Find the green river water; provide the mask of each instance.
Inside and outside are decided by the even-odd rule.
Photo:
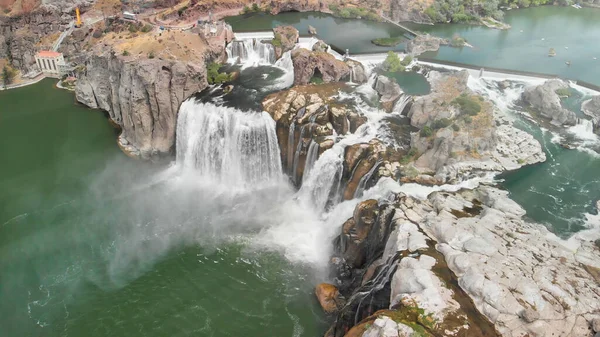
[[[168,174],[170,167],[131,160],[121,153],[115,142],[116,133],[101,113],[75,104],[72,93],[55,89],[51,80],[27,87],[0,92],[0,306],[0,336],[14,337],[37,336],[321,336],[329,324],[313,296],[314,283],[323,279],[302,263],[291,263],[276,251],[257,249],[247,242],[263,227],[264,217],[248,217],[249,212],[264,213],[290,191],[266,191],[256,195],[226,196]],[[550,7],[510,12],[506,19],[514,28],[507,32],[467,26],[424,27],[441,35],[461,34],[478,48],[443,49],[432,57],[478,65],[554,73],[600,84],[599,68],[592,57],[600,52],[598,41],[600,11]],[[564,149],[551,142],[552,135],[522,122],[544,145],[550,161],[544,164],[528,167],[503,177],[512,197],[526,208],[529,217],[564,235],[585,228],[584,213],[593,211],[593,202],[600,197],[598,171],[600,160],[584,152]],[[263,30],[280,23],[293,24],[303,32],[312,24],[326,41],[355,52],[386,51],[369,43],[372,38],[403,35],[401,29],[387,24],[338,19],[315,13],[284,13],[274,17],[263,15],[248,19],[230,18],[235,30]],[[558,49],[555,60],[546,56],[549,45]],[[572,60],[573,66],[565,67],[563,57]],[[553,39],[546,44],[540,38]]]
[[[253,220],[228,209],[234,204],[243,209],[243,202],[215,196],[213,191],[154,178],[167,168],[132,160],[122,154],[115,142],[116,133],[103,114],[74,103],[72,93],[56,89],[52,80],[45,80],[38,84],[0,93],[0,274],[0,337],[49,336],[317,336],[322,334],[327,325],[312,294],[315,281],[309,269],[288,262],[278,254],[249,250],[244,244],[230,238],[242,234]],[[251,205],[260,211],[260,205]]]

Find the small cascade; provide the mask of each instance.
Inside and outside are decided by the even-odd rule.
[[[353,198],[357,198],[361,197],[366,187],[366,185],[369,181],[374,173],[378,169],[382,162],[381,160],[378,160],[375,164],[360,180],[357,188],[354,194]]]
[[[276,85],[276,87],[281,89],[289,87],[293,85],[294,81],[294,68],[292,59],[291,55],[291,51],[286,51],[288,52],[283,53],[279,60],[276,61],[274,65],[275,66],[281,69],[285,72],[281,79],[280,79]]]
[[[309,173],[305,173],[302,185],[298,193],[300,198],[306,202],[310,202],[314,205],[316,209],[321,210],[325,209],[332,196],[335,197],[340,185],[343,172],[343,147],[328,149],[320,156],[311,169]]]
[[[300,154],[303,147],[303,138],[305,134],[306,126],[307,125],[303,125],[300,132],[300,135],[299,139],[294,156],[293,163],[293,170],[291,176],[294,183],[297,184],[298,180],[297,172]]]
[[[406,94],[402,94],[402,96],[397,100],[395,104],[392,112],[395,114],[402,115],[407,115],[408,111],[408,110],[412,104],[413,100],[412,96]],[[403,112],[407,112],[406,114]]]
[[[584,141],[590,141],[595,142],[600,140],[594,132],[594,124],[592,120],[585,119],[579,118],[576,125],[569,128],[568,131],[572,134],[577,138]]]
[[[289,130],[288,139],[287,160],[287,171],[290,176],[292,175],[293,162],[294,154],[295,129],[295,119],[291,124]]]
[[[270,43],[265,43],[258,39],[247,39],[243,40],[234,40],[227,46],[226,51],[228,56],[229,62],[233,63],[238,62],[246,66],[254,66],[264,64],[271,65],[275,64],[275,51],[273,45]]]
[[[210,182],[217,182],[234,187],[240,187],[261,186],[268,182],[279,181],[282,177],[282,171],[279,150],[274,122],[266,112],[257,113],[245,112],[232,108],[219,106],[209,103],[197,103],[192,99],[182,103],[177,122],[177,150],[176,157],[177,165],[186,170],[191,170]]]
[[[307,154],[305,168],[304,167],[303,178],[303,185],[306,178],[310,173],[318,158],[318,154],[319,150],[320,147],[318,143],[313,140],[311,140]]]

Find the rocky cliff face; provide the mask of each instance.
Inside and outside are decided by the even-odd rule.
[[[119,142],[126,152],[144,158],[149,158],[169,153],[174,145],[177,115],[181,103],[195,93],[207,87],[206,69],[204,65],[155,59],[145,59],[134,61],[124,59],[109,52],[90,57],[85,64],[85,69],[79,76],[76,88],[76,99],[89,107],[102,109],[108,112],[112,120],[123,129]]]
[[[542,117],[549,119],[553,125],[559,126],[564,125],[575,125],[577,122],[577,118],[575,113],[562,107],[560,97],[556,90],[568,90],[569,86],[568,83],[558,80],[548,80],[543,84],[526,88],[522,96],[523,101]]]
[[[326,52],[320,52],[310,51],[303,48],[299,48],[292,51],[292,59],[294,67],[294,85],[301,85],[308,84],[314,76],[319,78],[326,83],[340,81],[342,78],[349,77],[350,73],[350,67],[342,61],[338,60],[332,55]]]
[[[596,96],[586,101],[582,105],[582,112],[588,116],[591,117],[594,125],[594,130],[596,133],[600,133],[600,96]]]
[[[278,60],[282,55],[284,53],[293,49],[298,41],[299,35],[299,31],[292,26],[278,26],[273,29],[274,35],[273,44],[275,48],[275,55]]]
[[[35,62],[34,56],[39,49],[48,49],[52,47],[50,41],[45,45],[41,43],[43,38],[56,33],[65,28],[72,19],[70,15],[55,11],[41,8],[30,13],[13,16],[0,16],[0,58],[6,58],[12,61],[12,65],[17,68],[26,73],[33,69]]]
[[[416,333],[421,336],[548,336],[553,334],[570,337],[581,336],[591,337],[598,330],[600,297],[595,288],[598,281],[600,265],[595,257],[598,251],[593,242],[584,238],[575,249],[568,247],[542,225],[523,220],[524,210],[508,197],[508,192],[484,186],[456,193],[434,192],[424,200],[400,194],[382,201],[366,200],[356,206],[353,216],[344,223],[335,244],[335,253],[331,260],[333,280],[328,293],[343,299],[329,309],[337,312],[335,322],[325,336],[367,337],[412,336]]]

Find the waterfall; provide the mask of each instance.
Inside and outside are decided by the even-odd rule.
[[[177,122],[177,150],[176,157],[177,165],[186,170],[192,170],[209,181],[214,181],[235,187],[261,186],[268,182],[273,182],[282,178],[280,158],[274,120],[265,112],[258,113],[250,112],[243,112],[237,109],[219,106],[209,103],[198,103],[191,99],[184,102],[181,106]]]
[[[357,198],[361,196],[362,196],[363,193],[366,186],[366,185],[371,178],[375,171],[378,169],[382,162],[381,160],[378,160],[374,165],[360,180],[357,188],[354,194],[353,198]]]
[[[338,190],[343,172],[343,161],[344,147],[335,147],[324,152],[318,159],[309,173],[305,173],[302,185],[298,193],[301,199],[307,202],[311,202],[317,210],[324,210],[331,196],[335,196]]]
[[[406,94],[402,94],[402,95],[397,101],[394,106],[393,111],[393,113],[400,115],[403,115],[403,113],[406,109],[412,102],[413,101],[412,96]]]
[[[578,139],[588,142],[592,142],[594,143],[600,140],[594,132],[594,122],[591,120],[579,118],[576,125],[569,128],[568,131],[574,135]]]
[[[287,169],[288,173],[291,177],[292,173],[292,172],[294,153],[295,129],[295,121],[292,121],[292,122],[289,128],[288,139],[287,160]]]
[[[294,156],[293,163],[293,169],[291,177],[295,184],[296,184],[298,179],[297,175],[297,171],[299,160],[300,153],[303,147],[303,139],[305,132],[306,125],[303,125],[301,128],[300,136]]]
[[[238,62],[243,64],[246,66],[253,66],[263,64],[275,64],[275,53],[273,45],[270,43],[265,43],[258,39],[247,39],[243,40],[234,40],[227,46],[226,51],[228,56],[229,62],[233,63]]]
[[[303,181],[302,179],[303,185],[306,178],[310,173],[318,158],[318,154],[319,150],[320,147],[318,143],[313,140],[311,140],[307,154],[304,171],[303,174]]]

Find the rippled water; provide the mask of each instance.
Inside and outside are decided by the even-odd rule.
[[[180,175],[170,167],[131,160],[121,153],[115,143],[116,133],[101,113],[74,104],[72,94],[54,89],[50,80],[32,86],[0,93],[0,271],[0,335],[9,337],[42,336],[265,336],[265,331],[277,336],[317,336],[323,333],[327,325],[312,293],[317,278],[323,279],[313,261],[327,252],[313,249],[320,241],[308,241],[290,228],[280,229],[283,206],[295,212],[297,219],[313,219],[299,208],[281,204],[294,192],[285,184],[265,190],[232,193],[194,175]],[[292,238],[279,233],[291,233]]]

